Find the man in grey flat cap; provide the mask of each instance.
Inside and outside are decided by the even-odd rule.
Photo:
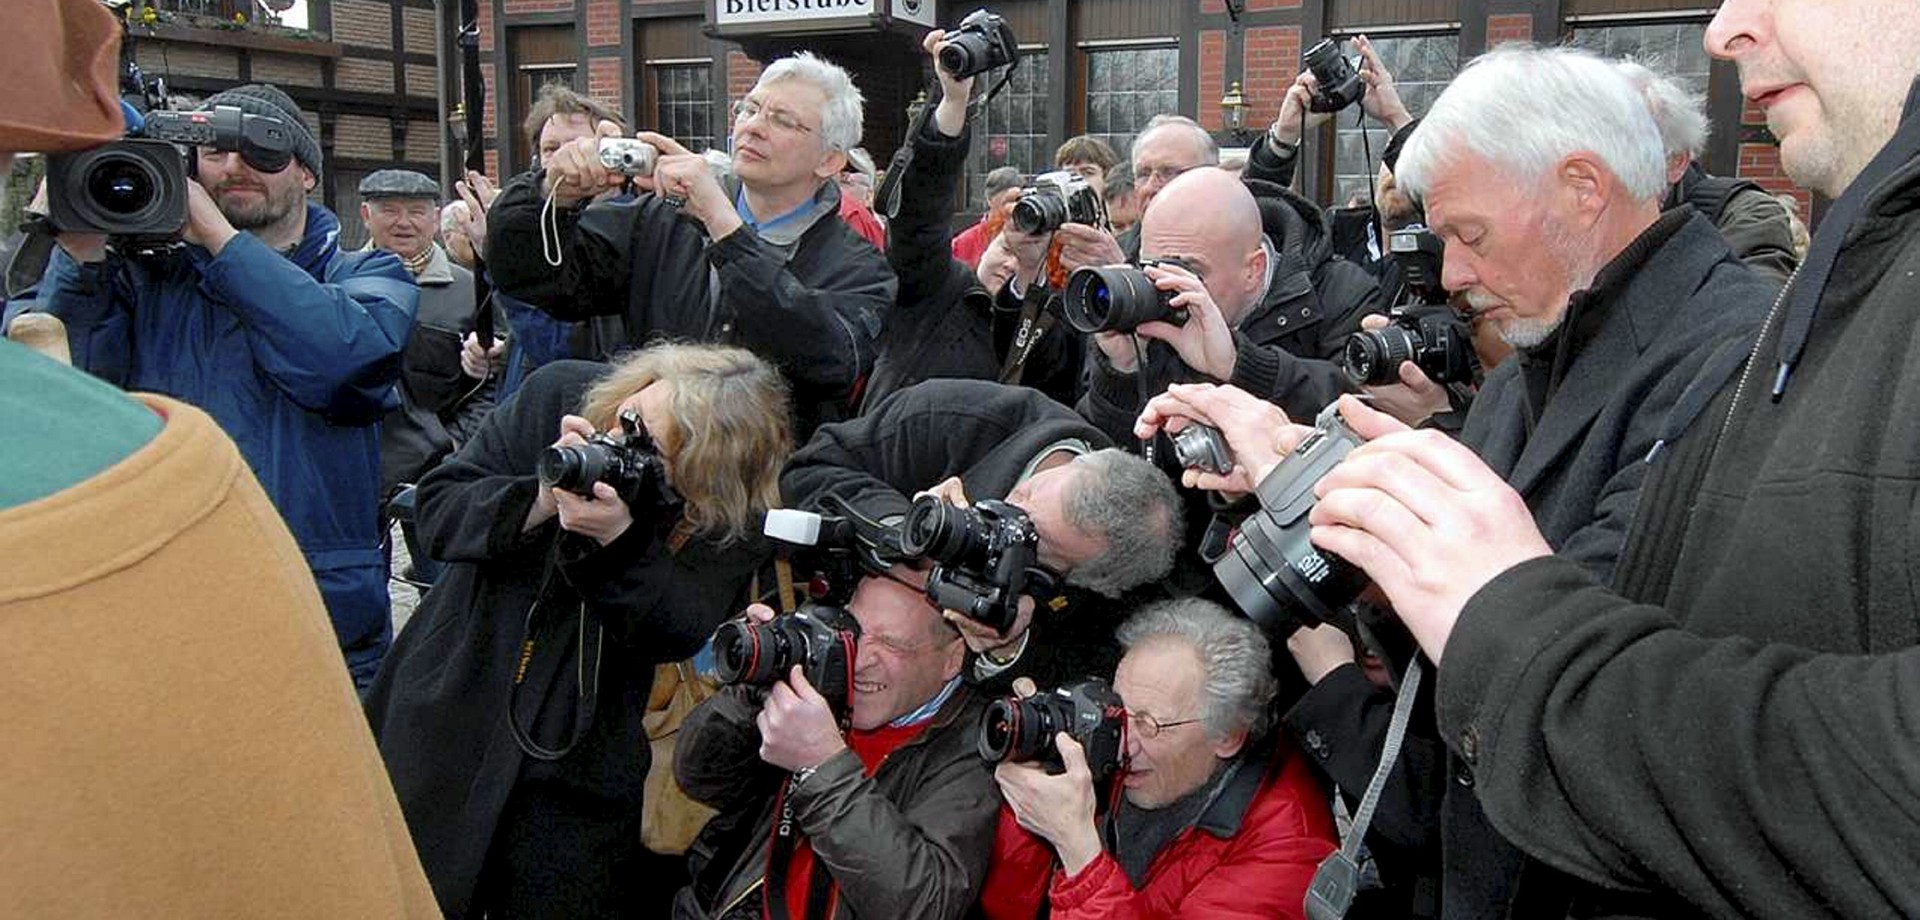
[[[439,224],[440,186],[432,177],[407,169],[383,169],[367,175],[359,185],[361,216],[370,238],[366,248],[385,250],[399,257],[419,285],[419,306],[404,356],[399,389],[401,405],[386,415],[381,435],[381,496],[386,500],[405,484],[412,483],[466,439],[493,405],[496,381],[487,375],[485,365],[466,367],[462,359],[463,339],[475,323],[474,277],[468,269],[454,263],[436,237]],[[415,576],[431,581],[432,571],[415,547]]]

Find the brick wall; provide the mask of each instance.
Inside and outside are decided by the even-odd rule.
[[[1487,36],[1486,45],[1490,49],[1509,42],[1530,42],[1533,38],[1532,14],[1506,14],[1489,16],[1487,22]]]
[[[412,53],[434,54],[436,50],[435,31],[437,27],[437,18],[433,10],[406,8],[403,12],[403,38],[405,50]]]
[[[436,96],[436,71],[433,66],[420,64],[406,64],[404,67],[406,83],[405,91],[411,95],[429,97]],[[458,97],[448,100],[449,107],[458,103]],[[449,64],[457,71],[458,64],[456,59]]]
[[[391,160],[393,155],[392,130],[389,120],[383,117],[342,114],[336,120],[334,136],[336,156],[383,161]]]
[[[257,51],[252,53],[251,73],[253,80],[283,86],[302,86],[317,87],[322,85],[322,69],[318,59],[288,55],[280,55]]]
[[[1285,87],[1289,86],[1300,68],[1302,30],[1297,26],[1251,28],[1246,31],[1242,86],[1250,104],[1244,118],[1244,127],[1256,130],[1265,127],[1277,118]]]
[[[162,74],[176,74],[238,81],[238,52],[229,49],[189,45],[176,42],[144,41],[136,44],[137,61],[149,75]]]
[[[342,89],[371,93],[390,94],[395,93],[393,67],[392,61],[367,58],[342,57],[335,64],[335,85]]]
[[[392,45],[392,5],[374,0],[334,0],[332,37],[335,41],[347,44],[390,49]]]
[[[526,13],[549,12],[573,12],[575,4],[573,0],[506,0],[503,11],[509,15]]]
[[[618,111],[621,109],[623,74],[619,58],[611,57],[591,58],[588,63],[588,94]]]
[[[736,100],[744,97],[750,92],[757,81],[763,68],[761,63],[736,50],[727,53],[728,82],[727,91],[729,100]]]
[[[1198,73],[1197,82],[1198,104],[1197,121],[1210,132],[1222,129],[1223,119],[1219,103],[1226,89],[1224,74],[1226,35],[1223,30],[1204,30],[1199,33]]]
[[[618,0],[588,0],[586,10],[586,33],[589,46],[596,47],[618,46],[620,44],[621,28]]]
[[[437,163],[440,157],[439,134],[440,129],[437,122],[415,119],[408,122],[405,138],[405,152],[407,160],[422,163]],[[447,194],[454,194],[449,188]]]

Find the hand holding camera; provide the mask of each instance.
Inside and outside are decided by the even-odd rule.
[[[1466,602],[1496,576],[1523,562],[1552,554],[1523,499],[1467,447],[1438,431],[1412,431],[1353,397],[1342,397],[1337,405],[1353,431],[1367,441],[1313,487],[1318,500],[1309,517],[1314,545],[1359,567],[1385,592],[1397,614],[1438,666],[1445,643]]]
[[[810,607],[782,617],[763,604],[749,606],[745,619],[724,623],[714,636],[717,675],[722,683],[769,689],[756,723],[763,737],[759,754],[765,762],[791,771],[815,767],[846,747],[839,727],[849,712],[860,627],[851,613],[836,607]]]
[[[1331,113],[1315,110],[1312,101],[1318,88],[1318,83],[1312,72],[1303,69],[1287,89],[1277,116],[1269,128],[1269,134],[1273,139],[1289,145],[1298,145],[1306,133],[1316,129],[1331,117]]]
[[[1418,324],[1410,331],[1390,317],[1375,314],[1362,318],[1362,330],[1349,341],[1344,358],[1350,376],[1361,383],[1365,392],[1374,398],[1375,407],[1410,427],[1420,425],[1433,415],[1448,411],[1452,407],[1445,387],[1428,376],[1423,369],[1424,363],[1413,356],[1430,351]],[[1465,345],[1470,355],[1471,345],[1469,340]]]
[[[1281,458],[1312,431],[1310,427],[1292,423],[1278,406],[1231,386],[1203,384],[1175,384],[1147,403],[1135,425],[1134,435],[1146,440],[1164,429],[1176,435],[1191,424],[1204,424],[1220,433],[1234,466],[1224,475],[1189,465],[1181,479],[1186,486],[1233,494],[1249,494],[1279,462]]]
[[[961,46],[947,42],[950,33],[935,28],[923,38],[922,48],[936,61],[935,72],[942,91],[942,96],[932,115],[937,130],[946,137],[958,137],[965,125],[967,105],[970,99],[974,80],[972,75],[961,76],[948,69],[948,59],[957,55],[953,49]],[[956,40],[962,37],[957,30],[952,35]]]
[[[547,193],[555,206],[565,208],[575,207],[605,192],[622,187],[628,181],[629,176],[607,166],[599,156],[602,139],[622,137],[618,124],[603,120],[596,125],[595,136],[577,138],[556,149],[546,169],[545,181]]]
[[[1044,763],[1005,761],[996,766],[993,774],[1004,798],[1020,826],[1046,839],[1059,854],[1063,870],[1070,876],[1078,873],[1103,852],[1095,820],[1095,788],[1085,749],[1073,735],[1063,730],[1052,736],[1061,771],[1053,774]]]

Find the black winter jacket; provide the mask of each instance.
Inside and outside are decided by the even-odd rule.
[[[630,828],[633,851],[639,852],[639,820],[650,749],[642,722],[656,664],[689,657],[727,616],[743,607],[751,578],[768,551],[762,540],[724,547],[696,538],[671,552],[658,523],[642,519],[607,547],[559,529],[555,519],[525,534],[521,527],[540,487],[534,472],[537,456],[556,438],[561,415],[576,411],[582,394],[605,367],[566,359],[540,368],[484,424],[474,439],[419,483],[418,527],[433,557],[449,566],[394,645],[365,701],[369,718],[429,881],[448,917],[471,916],[482,870],[510,795],[593,803],[601,820]],[[574,731],[578,618],[587,617],[586,642],[600,648],[597,708],[590,726],[574,751],[556,762],[526,758],[506,727],[509,689],[522,648],[526,618],[537,602],[544,622],[515,711],[537,741],[553,748]]]
[[[899,282],[897,298],[880,331],[873,375],[863,397],[863,411],[872,409],[893,393],[926,379],[949,377],[995,379],[1000,365],[992,337],[993,296],[978,282],[974,270],[952,256],[952,232],[949,220],[971,137],[965,128],[959,137],[944,137],[929,117],[921,133],[913,139],[913,155],[903,176],[900,208],[888,224],[887,259]]]
[[[958,475],[970,499],[1004,498],[1052,447],[1079,453],[1113,446],[1105,436],[1073,411],[1030,388],[973,380],[937,379],[903,389],[860,418],[822,427],[789,463],[781,478],[783,500],[789,507],[826,512],[825,497],[835,494],[875,521],[906,514],[913,494]],[[1112,639],[1115,605],[1082,590],[1069,590],[1065,607],[1036,614],[1025,651],[1016,665],[985,682],[996,689],[1018,676],[1033,676],[1044,688],[1064,679],[1110,673],[1119,656]]]
[[[581,209],[556,209],[564,262],[556,271],[544,261],[540,225],[544,172],[536,170],[510,180],[490,213],[489,267],[499,289],[568,322],[609,315],[624,318],[627,347],[665,338],[724,343],[746,347],[779,366],[792,384],[798,435],[805,437],[818,423],[852,415],[860,388],[874,363],[874,340],[895,295],[895,279],[881,254],[837,217],[838,192],[834,183],[824,183],[814,203],[814,217],[794,239],[786,229],[763,234],[744,226],[717,242],[707,240],[701,225],[653,194],[598,202]]]
[[[1612,591],[1572,561],[1551,556],[1521,564],[1498,576],[1467,602],[1448,644],[1439,686],[1439,721],[1449,743],[1474,766],[1480,800],[1495,827],[1531,854],[1596,887],[1654,892],[1682,900],[1667,916],[1876,918],[1920,916],[1920,765],[1911,724],[1920,707],[1920,596],[1915,589],[1916,501],[1920,501],[1920,327],[1913,322],[1920,270],[1920,81],[1916,81],[1896,135],[1835,205],[1743,369],[1712,378],[1720,393],[1676,446],[1658,455]],[[1837,251],[1830,274],[1816,268]]]
[[[1592,287],[1574,296],[1560,330],[1543,345],[1521,351],[1489,375],[1467,418],[1460,438],[1524,497],[1549,545],[1603,579],[1612,574],[1648,468],[1642,460],[1660,438],[1673,406],[1724,341],[1749,339],[1774,293],[1774,287],[1739,263],[1707,220],[1685,208],[1667,212],[1600,273]],[[1403,768],[1379,812],[1401,846],[1417,836],[1407,829],[1438,825],[1445,835],[1441,915],[1460,918],[1529,917],[1565,893],[1556,873],[1535,871],[1525,864],[1524,854],[1494,831],[1469,791],[1474,780],[1471,763],[1442,760]],[[1366,682],[1322,680],[1288,715],[1290,726],[1331,739],[1326,747],[1348,757],[1355,750],[1378,752],[1387,711]],[[1362,788],[1372,764],[1359,766],[1307,745],[1343,788]],[[1438,738],[1428,733],[1422,743],[1438,749]]]
[[[1789,214],[1785,208],[1761,187],[1750,180],[1709,175],[1696,163],[1691,164],[1669,191],[1665,207],[1672,208],[1685,204],[1691,205],[1718,228],[1737,257],[1763,277],[1777,284],[1784,284],[1798,266]]]
[[[1264,299],[1239,320],[1234,335],[1237,353],[1233,379],[1226,382],[1279,405],[1293,419],[1308,419],[1350,387],[1343,370],[1333,361],[1365,315],[1379,311],[1376,281],[1363,269],[1332,257],[1321,213],[1311,202],[1281,187],[1256,181],[1247,181],[1261,211],[1264,231],[1278,253]],[[1118,373],[1097,349],[1092,354],[1091,386],[1080,404],[1080,411],[1117,441],[1130,443],[1133,423],[1143,403],[1138,375]],[[1201,382],[1203,377],[1183,364],[1171,346],[1159,341],[1146,342],[1146,394],[1157,395],[1173,382]],[[1150,258],[1176,254],[1142,253]]]

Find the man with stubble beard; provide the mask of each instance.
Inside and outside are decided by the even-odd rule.
[[[229,106],[281,120],[292,139],[292,158],[276,163],[257,154],[198,148],[182,246],[154,256],[131,256],[100,235],[63,233],[40,292],[41,309],[61,317],[70,330],[73,364],[125,389],[165,394],[204,409],[231,436],[293,533],[318,584],[354,682],[364,690],[392,638],[378,520],[379,420],[400,403],[395,389],[419,294],[413,279],[397,257],[385,251],[343,252],[338,245],[339,221],[330,211],[305,199],[321,172],[321,150],[294,101],[272,85],[247,84],[213,95],[206,107]]]

